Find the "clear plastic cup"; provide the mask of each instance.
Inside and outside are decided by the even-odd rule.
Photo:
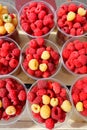
[[[27,99],[27,110],[30,118],[31,118],[31,120],[33,120],[38,125],[42,127],[45,127],[45,123],[40,123],[37,121],[38,120],[33,117],[33,115],[32,115],[31,105],[32,103],[29,102],[29,100]],[[68,113],[66,112],[66,116],[64,122],[57,122],[55,123],[54,130],[55,128],[61,128],[64,125],[66,128],[68,124],[67,123],[72,114],[72,108],[71,111],[69,112]],[[68,88],[60,81],[58,79],[54,79],[54,78],[45,78],[45,79],[41,79],[41,81],[51,81],[51,82],[58,82],[61,85],[62,88],[64,88],[66,91],[67,92],[67,100],[69,100],[70,102],[72,101],[70,101],[69,92]],[[34,88],[35,86],[37,86],[38,81],[40,81],[40,80],[37,80],[36,82],[34,82],[29,90],[28,93],[31,92],[32,88]],[[46,89],[47,90],[47,88]],[[48,95],[49,96],[49,95]],[[28,98],[28,97],[27,97]]]
[[[17,18],[18,21],[18,12],[16,8],[11,4],[8,2],[6,2],[0,1],[0,5],[1,4],[4,6],[6,6],[9,12],[9,13],[13,14],[11,13],[16,14]],[[4,37],[5,36],[10,37],[15,35],[16,33],[15,32],[17,31],[18,23],[17,26],[16,26],[14,31],[12,33],[8,33],[5,35],[1,35],[0,38]]]
[[[65,44],[63,43],[69,39],[69,38],[73,37],[77,37],[80,36],[78,37],[82,36],[87,35],[87,32],[83,33],[82,35],[74,36],[67,33],[62,30],[58,25],[57,23],[57,31],[58,29],[57,36],[57,40],[60,41],[59,44]],[[61,6],[57,8],[56,14],[57,16],[57,13],[60,7],[64,5],[68,5],[72,3],[75,3],[77,5],[82,5],[86,10],[87,8],[86,4],[83,3],[78,1],[67,1],[69,2],[65,2],[60,5]],[[58,15],[57,17],[57,22],[58,20]]]
[[[20,51],[19,60],[19,62],[16,68],[15,68],[8,73],[2,74],[0,74],[0,77],[2,77],[2,75],[6,75],[16,73],[20,65],[20,62],[21,58],[20,57],[21,53],[21,49],[17,42],[12,39],[8,37],[3,37],[1,38],[0,39],[1,39],[10,43],[14,43]],[[5,58],[5,57],[4,56],[4,58]],[[6,68],[6,67],[5,66],[5,68]]]
[[[63,46],[61,51],[61,55],[62,63],[65,69],[70,73],[75,76],[79,76],[84,74],[78,73],[76,73],[69,69],[65,64],[62,53],[63,53],[63,51],[69,43],[75,41],[73,40],[78,40],[82,42],[87,42],[87,37],[85,36],[81,36],[83,37],[73,37],[66,41]]]
[[[42,37],[47,38],[52,31],[54,30],[56,22],[56,16],[54,8],[48,3],[42,0],[41,1],[39,0],[33,0],[29,2],[28,2],[22,6],[20,10],[19,11],[19,25],[21,29],[22,30],[24,31],[26,35],[30,38]],[[54,25],[49,31],[49,32],[43,35],[39,36],[35,36],[30,34],[23,30],[22,25],[21,27],[21,23],[20,19],[23,9],[29,5],[30,4],[34,2],[37,2],[38,4],[38,2],[43,4],[47,6],[46,7],[49,9],[49,13],[52,13],[54,17],[53,19],[54,21]]]
[[[58,64],[56,66],[56,71],[51,75],[48,77],[54,77],[60,70],[62,65],[61,60],[60,50],[59,49],[56,44],[49,40],[45,39],[44,38],[45,42],[45,45],[48,46],[52,47],[54,50],[58,52],[60,57],[59,60]],[[35,76],[33,76],[28,73],[27,72],[24,68],[23,66],[24,54],[27,47],[29,47],[29,43],[25,44],[26,45],[22,48],[21,53],[21,67],[24,73],[29,77],[35,80],[41,79],[40,78],[39,76],[39,78]]]
[[[24,113],[26,108],[27,102],[26,103],[27,99],[25,102],[25,105],[24,105],[20,114],[10,118],[11,119],[6,120],[2,119],[0,121],[0,125],[4,125],[2,126],[13,124],[17,122],[22,116]],[[0,80],[3,79],[8,79],[9,78],[15,80],[19,83],[21,84],[19,85],[22,85],[24,90],[25,90],[27,96],[27,92],[26,87],[22,81],[16,77],[11,75],[6,75],[1,77],[0,76]]]
[[[87,78],[87,75],[79,76],[78,78],[77,77],[73,84],[71,85],[71,88],[70,88],[70,100],[71,100],[72,106],[73,107],[73,113],[74,113],[74,115],[72,115],[72,119],[81,122],[81,121],[86,121],[87,122],[87,116],[83,116],[79,111],[77,111],[73,101],[74,102],[72,98],[72,90],[73,90],[73,87],[76,87],[74,86],[78,80],[82,79],[86,77]],[[78,95],[78,94],[77,95]],[[74,116],[75,115],[75,116]],[[73,116],[74,116],[74,117]]]

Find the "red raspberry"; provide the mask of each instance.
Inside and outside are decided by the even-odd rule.
[[[8,50],[4,49],[6,48],[1,48],[0,53],[1,57],[5,57],[9,54]]]
[[[84,67],[80,67],[78,71],[80,72],[78,73],[85,74],[87,73],[87,66],[82,66]]]
[[[21,101],[25,101],[26,99],[26,94],[25,90],[21,90],[18,95],[18,99]]]
[[[49,32],[49,28],[47,27],[43,27],[42,30],[43,34],[45,34]]]
[[[15,89],[15,87],[13,83],[8,81],[6,84],[6,88],[10,93],[10,90]]]
[[[80,50],[79,51],[79,55],[85,55],[86,53],[86,49],[84,48]]]
[[[3,112],[4,111],[0,110],[0,120],[1,120]]]
[[[65,48],[62,53],[64,59],[68,59],[71,53],[71,51]]]
[[[69,11],[71,11],[76,12],[78,8],[76,4],[72,3],[70,5],[69,3],[68,10]]]
[[[40,29],[42,29],[43,25],[43,21],[41,20],[37,20],[35,23],[36,27]]]
[[[34,31],[34,36],[39,36],[43,35],[42,29],[41,31],[39,28],[36,28]]]
[[[84,26],[83,24],[83,27],[84,31],[87,31],[87,22]]]
[[[62,97],[66,97],[67,93],[66,94],[66,89],[65,88],[61,88],[60,96]]]
[[[48,81],[48,89],[53,89],[52,82],[50,81]]]
[[[74,51],[75,50],[74,43],[73,42],[69,42],[66,48],[69,50]]]
[[[76,105],[77,102],[79,102],[79,96],[75,93],[73,93],[72,96],[73,101]]]
[[[41,10],[38,14],[38,18],[42,20],[43,20],[43,19],[45,16],[46,15],[46,11],[45,10]]]
[[[87,109],[85,109],[81,112],[80,112],[82,115],[87,117]]]
[[[54,93],[52,90],[48,89],[47,91],[47,95],[51,98],[53,98],[55,94]]]
[[[47,81],[43,80],[39,80],[37,84],[39,89],[43,88],[47,88],[48,84]]]
[[[5,121],[6,120],[10,119],[10,116],[6,114],[6,112],[4,110],[2,117]]]
[[[29,9],[33,7],[36,7],[37,6],[37,2],[31,2],[29,5]]]
[[[29,48],[28,52],[29,50],[29,54],[33,55],[34,53],[35,55],[36,51],[34,48]]]
[[[47,120],[46,118],[45,124],[46,128],[50,129],[54,128],[54,126],[55,124],[53,119],[52,118],[48,118]]]
[[[60,17],[61,17],[66,14],[66,11],[62,8],[60,8],[57,13],[57,16]]]
[[[67,33],[68,35],[70,31],[69,28],[70,27],[63,27],[63,31]]]
[[[42,77],[42,72],[40,70],[36,70],[35,72],[35,76],[38,77]]]
[[[38,45],[41,47],[42,46],[46,43],[45,42],[43,38],[37,38],[36,40]]]
[[[17,48],[15,48],[12,52],[13,55],[17,57],[19,57],[20,53],[20,50]]]
[[[28,92],[27,97],[27,98],[29,102],[33,102],[33,100],[34,100],[36,95],[34,95],[36,94],[32,92]]]
[[[45,48],[43,47],[37,49],[37,54],[41,56],[42,52],[45,51]]]
[[[83,17],[81,15],[77,14],[75,20],[77,22],[82,23],[83,19]]]
[[[27,73],[33,76],[35,73],[33,69],[32,71],[29,67],[27,70]]]
[[[44,77],[42,78],[46,78],[50,76],[50,73],[47,71],[45,71],[42,76]]]
[[[77,68],[82,66],[82,64],[77,60],[79,59],[75,59],[74,61],[73,59],[73,64],[74,64],[76,68],[77,66]]]
[[[52,63],[48,63],[48,69],[49,71],[53,71],[55,67],[56,66]]]
[[[4,41],[3,39],[0,39],[0,47],[1,47]]]
[[[49,25],[53,23],[53,19],[47,15],[46,15],[43,20],[43,25],[45,26]]]
[[[61,8],[63,8],[66,12],[67,14],[68,10],[68,6],[66,5],[62,5]]]
[[[0,88],[4,88],[6,84],[5,80],[2,80],[1,78],[0,83]]]
[[[33,56],[35,60],[36,58],[39,62],[40,56],[37,54],[34,54]],[[36,71],[35,70],[35,72],[36,72]]]
[[[23,106],[19,105],[17,105],[16,108],[16,115],[20,115],[20,114],[22,111]]]
[[[39,89],[36,93],[38,96],[42,96],[46,94],[47,93],[46,89],[42,88],[43,89]]]
[[[8,66],[9,64],[8,60],[4,59],[6,58],[1,58],[0,61],[4,66]]]
[[[79,41],[77,41],[79,42],[74,44],[76,50],[81,50],[83,48],[83,44]]]
[[[84,103],[83,104],[84,108],[86,108],[87,110],[87,100],[86,100],[82,102]]]
[[[24,69],[27,70],[28,70],[28,62],[24,60],[23,65]]]
[[[32,31],[36,29],[36,27],[34,23],[31,23],[30,27]]]
[[[2,100],[3,107],[4,109],[11,105],[11,102],[8,97],[3,97]]]
[[[78,58],[79,54],[78,51],[74,51],[70,54],[69,61],[70,59],[74,59]]]
[[[80,92],[79,96],[81,101],[83,101],[87,99],[87,94],[83,92]]]
[[[73,28],[70,30],[70,34],[74,36],[76,35],[76,32],[75,28]]]
[[[3,43],[2,46],[3,50],[5,48],[7,50],[11,49],[10,48],[10,46],[9,41],[8,43],[7,41]]]
[[[37,96],[33,101],[33,103],[38,104],[40,104],[42,101],[42,97],[41,96]]]
[[[32,39],[31,41],[30,39],[29,45],[31,48],[35,48],[36,49],[38,45],[37,44],[36,40]]]
[[[70,30],[73,26],[73,23],[70,21],[66,21],[64,25],[65,25],[66,27],[67,25]]]
[[[83,65],[86,65],[87,63],[87,56],[85,55],[81,55],[78,57],[78,61]]]
[[[38,86],[33,86],[33,89],[32,87],[31,92],[35,93],[35,95],[38,90],[39,89]]]
[[[76,31],[76,35],[82,35],[84,32],[83,28],[78,28]]]
[[[61,85],[59,83],[55,82],[53,84],[52,82],[53,90],[56,94],[60,93]]]
[[[67,18],[67,15],[63,15],[62,17],[62,21],[65,22]]]
[[[59,106],[61,106],[63,102],[63,98],[61,97],[56,97],[58,98],[58,102]]]
[[[18,60],[14,59],[11,59],[9,63],[9,66],[12,68],[16,68],[18,64]]]
[[[40,114],[39,114],[32,112],[33,117],[40,123],[44,123],[45,120],[42,118],[41,118]]]
[[[59,56],[58,52],[54,51],[51,51],[51,57],[55,60],[59,60]]]
[[[81,24],[78,22],[77,22],[73,25],[74,26],[72,27],[77,29],[81,27]]]
[[[30,23],[32,23],[36,21],[37,19],[37,15],[36,14],[32,12],[33,13],[29,13],[27,16]]]
[[[0,97],[2,98],[6,96],[7,94],[7,90],[4,88],[0,88]]]
[[[32,54],[27,54],[26,56],[26,60],[29,62],[32,58],[33,60],[33,58]],[[27,64],[28,64],[28,63],[27,62]]]
[[[14,100],[18,100],[17,97],[17,91],[12,89],[11,91],[10,89],[9,96],[9,97],[12,101],[13,103]]]
[[[58,25],[60,28],[64,27],[64,23],[63,23],[62,19],[59,19],[58,21]]]
[[[53,119],[58,121],[59,119],[59,115],[62,115],[62,110],[58,107],[53,107],[52,109],[51,116]]]
[[[87,48],[87,42],[83,42],[84,49],[85,48]]]
[[[30,30],[30,25],[27,23],[22,23],[21,25],[23,29],[25,32],[29,32]]]

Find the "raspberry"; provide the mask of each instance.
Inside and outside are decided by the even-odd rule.
[[[52,110],[51,116],[53,119],[58,121],[59,117],[59,115],[62,115],[62,110],[58,107],[53,107]]]
[[[15,88],[13,83],[11,82],[7,82],[6,84],[6,88],[10,93],[10,89],[11,90]]]
[[[51,18],[47,15],[46,15],[43,20],[43,25],[46,26],[52,24],[53,22],[52,18]]]
[[[12,68],[16,68],[18,64],[18,60],[14,59],[11,59],[9,63],[9,66]]]
[[[39,89],[36,93],[38,96],[42,96],[47,93],[46,90],[47,89],[41,88],[43,89]]]
[[[42,20],[45,16],[46,15],[46,11],[42,10],[38,13],[38,18]]]
[[[42,76],[42,72],[40,70],[36,70],[35,73],[36,78],[37,77],[41,77]]]
[[[87,48],[87,42],[83,42],[84,49],[85,48]]]
[[[13,55],[17,57],[19,57],[20,53],[20,50],[17,48],[15,48],[12,52]]]
[[[41,31],[39,28],[36,28],[34,31],[34,36],[39,36],[43,35],[42,29]]]
[[[60,93],[61,85],[59,83],[55,82],[53,84],[52,82],[53,90],[56,94]]]
[[[58,100],[58,104],[60,107],[63,102],[63,98],[58,96],[57,98]]]
[[[68,26],[70,30],[73,26],[73,23],[70,21],[66,21],[65,24],[65,26]]]
[[[81,24],[78,22],[77,22],[73,25],[74,26],[72,27],[77,29],[81,27]]]
[[[32,54],[27,54],[26,56],[26,60],[29,62],[32,58],[33,60],[33,58]],[[28,63],[27,62],[27,64],[28,64]]]
[[[70,54],[69,61],[70,59],[74,59],[78,58],[79,54],[78,51],[74,51]]]
[[[5,120],[11,119],[10,118],[10,116],[5,113],[7,112],[3,112],[2,118]]]
[[[77,22],[82,23],[83,19],[83,17],[78,14],[77,13],[75,20]]]
[[[50,76],[50,73],[47,71],[46,70],[43,74],[43,78],[46,78]]]
[[[43,34],[45,34],[49,32],[49,28],[47,27],[43,27],[42,30]]]
[[[31,93],[32,92],[36,94],[37,90],[38,92],[38,88],[39,87],[35,86],[31,89]]]
[[[0,53],[1,57],[6,57],[8,54],[8,50],[4,49],[6,48],[1,48]]]
[[[35,55],[36,51],[34,48],[29,48],[28,52],[29,50],[29,54],[33,55],[34,53]]]
[[[72,3],[70,5],[69,3],[68,10],[69,11],[71,11],[76,12],[78,8],[76,4]]]
[[[83,55],[81,55],[78,57],[78,61],[83,65],[86,65],[87,63],[87,56]]]
[[[30,23],[32,23],[36,21],[37,19],[37,15],[36,14],[32,12],[33,13],[29,13],[27,16]]]
[[[87,99],[87,94],[83,92],[82,92],[78,95],[80,96],[80,100],[83,101]]]
[[[73,28],[70,30],[70,34],[74,36],[76,35],[76,32],[75,28]]]
[[[87,22],[84,26],[83,24],[83,27],[84,31],[87,31]]]
[[[0,120],[1,120],[3,112],[4,111],[0,110]]]
[[[85,109],[81,112],[80,112],[83,116],[87,116],[87,109]]]
[[[37,6],[37,2],[31,2],[29,5],[29,9],[33,7],[36,7]]]
[[[3,50],[5,48],[7,50],[11,49],[10,48],[10,46],[9,42],[4,42],[2,45]]]
[[[33,117],[40,123],[44,123],[45,120],[42,118],[41,118],[40,114],[39,114],[32,112]]]
[[[37,96],[33,101],[33,103],[38,104],[39,104],[43,101],[42,100],[41,96]]]
[[[11,91],[10,89],[9,96],[13,103],[14,100],[17,100],[17,91],[12,89]]]
[[[3,107],[4,109],[11,105],[11,102],[8,97],[3,97],[2,101]]]
[[[45,124],[46,128],[50,129],[54,128],[54,120],[52,118],[48,118],[47,120],[46,118]]]
[[[29,46],[32,48],[37,48],[38,45],[37,44],[36,40],[32,39],[31,41],[30,39]]]
[[[73,93],[72,96],[72,98],[75,104],[78,102],[79,102],[79,96],[77,94]]]
[[[47,95],[51,98],[53,98],[55,94],[54,93],[52,90],[48,89],[47,91]]]
[[[40,29],[42,29],[43,25],[43,24],[42,20],[37,20],[35,23],[36,27]]]
[[[66,12],[66,14],[68,10],[68,6],[66,5],[62,5],[61,8],[63,8]]]
[[[26,94],[25,90],[21,90],[18,95],[18,99],[21,101],[25,101],[26,99]]]
[[[66,49],[64,49],[62,54],[64,59],[68,59],[71,53],[71,51],[65,48]]]
[[[76,67],[81,67],[83,65],[77,60],[79,59],[75,59],[73,62],[73,63],[75,66]]]
[[[84,48],[80,50],[79,51],[79,55],[85,55],[86,53],[86,49]]]
[[[4,88],[6,84],[5,80],[2,80],[1,78],[0,83],[0,88]]]
[[[36,27],[34,23],[31,23],[30,27],[32,31],[36,29]]]
[[[62,19],[59,19],[58,21],[58,25],[60,28],[64,27],[64,23],[63,23]]]
[[[66,11],[62,8],[60,8],[57,13],[57,16],[60,17],[61,17],[66,14]]]
[[[42,46],[46,43],[45,42],[43,38],[37,38],[36,40],[38,45],[41,46]]]
[[[63,29],[64,33],[65,31],[68,35],[70,31],[69,32],[69,27],[64,27]]]
[[[53,89],[52,82],[50,81],[48,81],[48,89]]]
[[[53,63],[48,63],[48,69],[49,71],[53,71],[55,67]]]
[[[30,31],[30,27],[28,23],[22,23],[21,25],[22,27],[25,32],[29,32]]]
[[[32,92],[28,92],[27,97],[27,98],[29,102],[33,102],[33,101],[35,98],[35,94]]]
[[[41,55],[44,50],[45,52],[45,48],[43,47],[37,49],[37,54],[40,55]]]
[[[54,51],[51,51],[51,57],[55,60],[59,60],[59,56],[58,52]]]
[[[6,96],[7,94],[7,90],[4,88],[0,88],[0,97],[2,98]]]
[[[4,40],[0,38],[0,47],[1,47],[4,41]]]
[[[9,64],[8,60],[4,59],[6,58],[1,58],[0,61],[4,66],[8,66]]]
[[[29,67],[27,70],[28,74],[33,75],[35,74],[34,70],[31,70]]]
[[[35,54],[33,55],[34,59],[35,59],[39,60],[40,58],[41,57],[37,54]],[[31,59],[33,59],[32,57]]]
[[[61,88],[60,96],[62,97],[66,97],[66,89],[65,88]]]
[[[39,80],[37,84],[39,89],[43,88],[47,88],[48,84],[47,81],[43,80]]]
[[[20,114],[22,111],[23,106],[19,105],[17,105],[16,108],[16,115],[20,115]]]
[[[84,33],[83,28],[78,28],[76,31],[76,35],[82,35]]]
[[[82,102],[84,103],[83,104],[84,108],[86,108],[87,110],[87,100],[86,100]]]

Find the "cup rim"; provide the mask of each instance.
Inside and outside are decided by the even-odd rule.
[[[59,84],[63,87],[61,88],[65,88],[68,96],[69,101],[71,102],[69,91],[69,90],[64,83],[57,79],[53,78],[43,78],[45,79],[40,79],[34,82],[29,89],[27,93],[31,91],[31,89],[39,82],[37,81],[43,80],[50,81],[53,80],[51,81],[56,82],[61,83]],[[30,104],[27,98],[27,111],[32,121],[36,123],[36,124],[41,126],[44,127],[46,127],[41,123],[40,123],[34,119],[34,118],[31,112],[30,108]],[[60,126],[67,123],[72,114],[73,109],[70,109],[72,110],[68,113],[66,115],[65,121],[61,123],[59,122],[54,125],[57,125],[53,128],[61,127]]]
[[[83,33],[82,35],[78,35],[74,36],[70,34],[68,34],[61,29],[56,22],[57,26],[57,30],[59,31],[66,36],[70,38],[74,37],[75,38],[82,36],[83,36],[87,35],[87,32]],[[64,2],[57,8],[56,13],[57,21],[58,19],[57,12],[62,5],[66,4],[67,5],[71,3],[82,4],[87,10],[87,5],[81,2],[74,0],[76,1],[72,1]]]
[[[86,75],[84,74],[75,73],[72,71],[65,65],[62,54],[64,49],[66,46],[67,44],[68,46],[69,42],[76,40],[78,40],[80,38],[87,38],[87,36],[82,36],[84,37],[80,36],[77,36],[79,37],[73,37],[69,39],[64,43],[62,47],[61,51],[60,55],[61,53],[61,57],[62,63],[65,69],[71,74],[75,76]]]
[[[56,68],[57,70],[54,74],[50,75],[49,78],[54,77],[60,70],[62,66],[61,56],[60,51],[56,44],[55,44],[51,41],[47,39],[43,39],[45,40],[45,42],[51,43],[51,46],[55,47],[57,52],[58,52],[59,56],[60,56],[58,66],[58,68]],[[24,46],[21,51],[21,61],[20,59],[21,63],[21,67],[24,73],[29,77],[35,80],[44,79],[43,77],[41,78],[40,76],[39,78],[35,76],[33,76],[27,73],[22,64],[23,62],[23,55],[22,57],[23,52],[25,49],[29,44],[29,42],[27,42]]]
[[[3,74],[4,75],[0,74],[0,78],[5,75],[10,75],[16,72],[17,69],[19,68],[21,60],[21,48],[16,41],[11,38],[10,38],[6,36],[2,37],[0,37],[0,39],[6,40],[5,39],[8,41],[10,41],[14,43],[20,51],[19,61],[17,62],[19,62],[16,68],[14,69],[12,70],[14,71],[9,72],[11,73]]]
[[[27,90],[25,84],[20,79],[14,76],[9,74],[9,75],[3,75],[2,77],[0,77],[0,79],[6,79],[6,78],[11,78],[17,81],[17,82],[19,82],[23,87],[26,93],[26,101],[25,101],[25,105],[23,106],[22,111],[19,115],[16,116],[11,119],[14,119],[13,121],[8,122],[9,120],[6,121],[6,120],[3,120],[3,123],[0,123],[0,126],[4,125],[5,127],[6,125],[10,125],[16,123],[21,117],[23,115],[26,109],[26,106],[27,106]],[[7,122],[7,123],[4,123]],[[15,119],[15,118],[17,118]],[[5,122],[4,122],[5,121]]]
[[[51,6],[52,5],[47,2],[43,0],[33,0],[29,2],[28,2],[23,5],[19,11],[18,16],[19,26],[22,31],[28,36],[31,38],[43,37],[43,38],[49,35],[54,29],[56,25],[56,18],[55,9]],[[39,36],[34,36],[30,34],[23,30],[23,28],[21,26],[20,19],[21,13],[24,7],[25,7],[31,3],[33,2],[38,2],[43,3],[51,10],[54,17],[54,25],[49,32],[43,35]]]

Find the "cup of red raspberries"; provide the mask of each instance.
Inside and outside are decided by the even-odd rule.
[[[17,78],[13,76],[4,76],[0,78],[0,125],[6,125],[14,123],[20,118],[23,113],[26,106],[26,89],[23,83]]]
[[[87,37],[86,36],[82,37],[72,38],[67,41],[66,42],[63,46],[62,51],[62,58],[63,64],[67,71],[68,71],[72,74],[76,75],[87,74]]]
[[[59,81],[51,78],[47,79],[45,79],[36,81],[31,87],[29,91],[28,92],[27,97],[28,103],[27,101],[28,106],[27,106],[29,114],[32,120],[36,123],[40,125],[49,129],[55,128],[57,126],[61,125],[66,122],[71,111],[72,106],[71,105],[69,97],[69,92],[67,88]]]
[[[74,2],[66,2],[61,5],[57,10],[57,25],[59,32],[60,32],[65,36],[70,37],[75,36],[73,37],[79,36],[86,35],[87,31],[87,6],[84,4],[76,1]]]
[[[19,14],[19,20],[21,29],[30,37],[34,38],[38,36],[40,36],[45,37],[49,35],[52,30],[53,32],[53,30],[55,26],[55,12],[53,7],[48,3],[44,1],[39,1],[40,0],[36,1],[32,1],[27,3],[20,9]]]
[[[29,77],[33,78],[34,79],[45,78],[50,77],[56,75],[56,73],[58,73],[61,67],[61,59],[60,55],[59,50],[55,44],[48,40],[41,38],[31,39],[23,48],[22,51],[22,56],[21,65],[23,70],[28,76]]]
[[[18,68],[20,64],[20,48],[18,44],[13,40],[12,39],[7,37],[2,37],[4,38],[0,38],[0,75],[12,74],[12,73],[16,72],[16,71]]]
[[[87,121],[87,76],[86,75],[82,75],[84,76],[81,76],[77,79],[76,80],[72,86],[70,90],[70,95],[73,107],[74,107],[75,114],[78,114],[80,118],[86,121]]]

